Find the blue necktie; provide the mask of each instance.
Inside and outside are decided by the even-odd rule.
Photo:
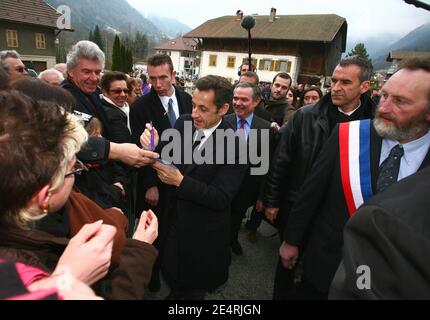
[[[174,127],[176,120],[176,115],[173,109],[173,100],[170,98],[168,102],[168,110],[167,112],[169,120],[170,123],[172,128]]]
[[[403,147],[399,144],[398,144],[392,148],[388,157],[383,162],[380,166],[379,171],[379,175],[377,181],[377,193],[381,192],[387,188],[392,184],[397,181],[398,175],[399,174],[401,157],[403,156],[404,152]]]
[[[245,119],[240,119],[239,122],[239,127],[238,132],[239,130],[239,134],[246,142],[247,138],[245,126],[247,124],[247,120]]]

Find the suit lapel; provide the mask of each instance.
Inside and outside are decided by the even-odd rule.
[[[418,170],[418,171],[421,170],[430,165],[430,151],[429,149],[423,161]]]

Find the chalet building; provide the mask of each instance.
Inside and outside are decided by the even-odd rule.
[[[196,67],[196,60],[198,56],[196,48],[197,43],[193,39],[178,37],[178,38],[167,41],[153,48],[158,52],[156,53],[164,53],[170,56],[173,62],[174,70],[176,70],[179,77],[192,78],[198,71],[198,66]]]
[[[386,81],[398,68],[399,62],[405,59],[418,58],[430,58],[430,52],[428,51],[390,51],[386,59],[386,61],[390,62],[392,63],[387,72]]]
[[[345,18],[332,14],[298,15],[276,15],[276,9],[272,7],[270,15],[254,15],[256,24],[251,30],[252,63],[256,68],[261,81],[270,82],[278,72],[288,72],[295,82],[321,85],[325,78],[331,75],[342,54],[346,50],[347,24]],[[243,12],[239,10],[235,16],[225,16],[209,20],[183,36],[193,38],[199,43],[197,49],[201,51],[200,76],[211,74],[223,76],[232,81],[238,78],[238,68],[243,62],[248,61],[248,32],[241,25],[243,17]]]
[[[39,72],[51,67],[56,64],[56,52],[55,41],[59,31],[57,27],[57,21],[60,15],[57,11],[42,0],[0,0],[0,50],[15,50],[20,54],[23,61],[27,67],[31,67]]]

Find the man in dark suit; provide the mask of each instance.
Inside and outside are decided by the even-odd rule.
[[[127,143],[132,141],[129,122],[129,115],[130,109],[127,100],[127,95],[129,91],[127,84],[127,76],[121,72],[114,71],[112,72],[108,72],[104,74],[101,80],[101,87],[103,95],[101,101],[108,120],[111,136],[111,141],[118,143]]]
[[[206,76],[197,81],[193,99],[193,108],[192,115],[184,115],[175,123],[175,128],[180,135],[180,142],[161,145],[163,159],[163,148],[172,147],[175,155],[179,154],[182,159],[175,162],[176,168],[156,162],[153,166],[158,171],[158,176],[163,183],[169,186],[168,219],[168,229],[164,251],[162,255],[162,266],[163,274],[171,289],[168,299],[203,299],[207,290],[213,290],[227,281],[230,261],[230,207],[232,200],[239,189],[247,166],[239,164],[240,155],[237,144],[239,140],[230,126],[223,118],[232,100],[232,86],[226,79],[218,76]],[[142,138],[142,143],[147,149],[150,145],[151,128],[149,124]],[[229,132],[233,135],[233,145],[230,145],[223,135]],[[185,161],[193,148],[191,161]],[[187,144],[189,149],[187,154]]]
[[[280,252],[283,265],[287,268],[292,268],[298,260],[299,250],[304,250],[304,273],[306,289],[304,293],[306,298],[327,298],[328,290],[341,259],[342,236],[344,225],[359,205],[373,194],[383,192],[393,183],[412,174],[430,164],[430,135],[429,131],[430,121],[430,60],[408,60],[387,82],[381,90],[382,96],[373,122],[365,133],[371,136],[358,142],[349,140],[347,157],[343,156],[344,134],[345,123],[336,128],[321,152],[312,170],[301,189],[298,197],[291,211],[284,234]],[[363,147],[370,138],[369,161],[365,162],[363,152],[367,149]],[[367,182],[370,194],[366,196],[364,191]],[[349,137],[353,133],[349,128]],[[368,169],[369,175],[364,174]],[[360,126],[364,123],[362,119]]]
[[[324,97],[316,104],[300,108],[280,131],[280,139],[266,180],[265,197],[264,195],[265,214],[268,220],[274,223],[278,229],[281,238],[290,211],[299,194],[300,189],[316,160],[318,155],[337,123],[372,118],[376,107],[366,93],[370,85],[370,79],[372,72],[372,67],[367,60],[357,57],[349,57],[340,61],[333,72],[331,92]],[[273,299],[294,299],[294,279],[296,270],[285,269],[279,260],[276,269]]]
[[[250,83],[245,82],[237,84],[234,90],[233,101],[233,107],[234,113],[225,116],[224,118],[242,138],[246,139],[248,148],[253,148],[250,154],[262,156],[263,160],[259,165],[266,164],[266,170],[258,175],[252,174],[250,168],[248,170],[243,181],[239,192],[233,200],[231,214],[231,247],[233,252],[238,255],[242,255],[243,250],[238,240],[238,233],[243,219],[248,208],[255,205],[260,193],[261,185],[264,177],[268,170],[270,149],[270,122],[258,117],[254,112],[261,100],[261,91],[259,87]],[[250,164],[250,158],[248,163]]]
[[[152,84],[151,92],[141,97],[132,104],[130,112],[130,122],[133,140],[138,145],[140,145],[140,136],[144,132],[146,124],[151,122],[161,136],[165,129],[174,128],[176,120],[180,115],[191,113],[192,109],[191,96],[173,85],[177,73],[173,69],[172,59],[167,54],[156,54],[148,59],[148,75]],[[143,210],[151,209],[158,214],[159,222],[159,230],[160,236],[155,245],[161,252],[165,228],[164,217],[160,216],[164,209],[163,205],[165,202],[165,187],[157,178],[155,171],[149,167],[139,170],[137,181],[137,191],[136,216],[138,217]],[[149,288],[152,292],[160,290],[159,270],[159,261],[157,261],[153,271],[152,279]]]
[[[61,86],[72,94],[76,100],[76,104],[74,110],[96,117],[100,120],[103,126],[103,136],[107,139],[111,139],[110,129],[108,119],[101,102],[100,97],[100,90],[98,87],[101,77],[101,73],[104,68],[105,62],[105,55],[95,43],[88,41],[78,41],[72,48],[67,57],[67,69],[68,75],[67,79],[62,82]]]
[[[397,183],[382,193],[375,196],[359,209],[353,217],[347,222],[344,232],[343,260],[333,280],[330,289],[329,299],[428,299],[430,295],[430,226],[429,214],[430,198],[427,193],[430,188],[430,168],[428,167]]]

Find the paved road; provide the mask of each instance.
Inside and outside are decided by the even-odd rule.
[[[242,226],[239,236],[239,240],[243,248],[244,252],[242,256],[237,256],[232,253],[232,263],[230,267],[229,281],[215,292],[206,296],[206,299],[213,300],[270,300],[272,296],[275,269],[278,257],[279,239],[275,229],[264,220],[257,232],[257,241],[253,243],[249,241],[246,230]],[[145,295],[145,299],[150,300],[155,300],[162,299],[168,295],[169,290],[166,284],[162,280],[162,286],[160,291],[156,293],[152,293],[147,289]]]

